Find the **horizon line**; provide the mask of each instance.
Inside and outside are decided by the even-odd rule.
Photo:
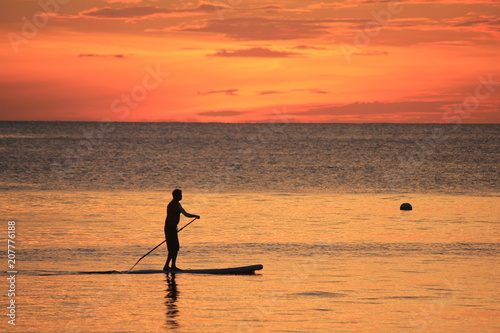
[[[286,121],[282,122],[274,121],[240,122],[220,122],[212,121],[208,122],[200,121],[134,121],[92,120],[0,120],[1,123],[14,122],[36,122],[43,123],[41,122],[64,123],[140,123],[152,123],[191,124],[271,124],[343,124],[383,124],[418,125],[416,124],[425,125],[454,125],[452,126],[461,125],[500,125],[500,122],[496,123],[474,123],[466,122],[462,123],[442,122],[302,122]]]

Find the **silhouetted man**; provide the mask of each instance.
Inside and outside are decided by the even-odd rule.
[[[164,229],[168,252],[168,256],[163,270],[179,270],[176,265],[176,261],[178,253],[180,247],[179,242],[177,229],[180,219],[180,213],[189,218],[195,218],[199,219],[200,216],[187,213],[183,208],[180,203],[182,199],[182,191],[179,189],[175,189],[172,193],[173,198],[171,202],[167,205],[167,214]],[[172,266],[169,265],[172,260]]]

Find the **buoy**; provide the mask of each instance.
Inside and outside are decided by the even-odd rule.
[[[402,205],[401,203],[400,210],[412,210],[412,207],[410,203],[403,203]]]

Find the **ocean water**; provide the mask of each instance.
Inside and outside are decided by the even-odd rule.
[[[0,303],[3,313],[0,331],[25,332],[479,332],[500,331],[499,226],[499,164],[500,158],[499,125],[291,124],[85,123],[46,122],[0,122],[0,194],[4,249]],[[227,276],[180,274],[82,274],[89,271],[127,271],[145,253],[162,241],[165,208],[175,187],[183,188],[185,210],[202,216],[180,233],[181,247],[178,263],[181,268],[217,268],[262,264],[264,269],[248,276]],[[167,251],[162,246],[139,263],[135,269],[162,269]],[[15,300],[15,325],[8,323],[9,305]],[[398,210],[403,201],[413,204],[413,211]],[[14,233],[14,247],[8,253],[8,238]],[[13,269],[8,257],[16,256]]]

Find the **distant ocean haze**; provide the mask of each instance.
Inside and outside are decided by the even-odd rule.
[[[244,191],[313,192],[318,191],[341,192],[383,192],[484,193],[499,192],[498,176],[500,160],[499,125],[366,124],[298,124],[282,123],[264,124],[178,123],[24,122],[1,122],[1,188],[5,190],[45,189],[136,190],[144,189],[157,190],[178,187],[197,189],[240,192]]]

